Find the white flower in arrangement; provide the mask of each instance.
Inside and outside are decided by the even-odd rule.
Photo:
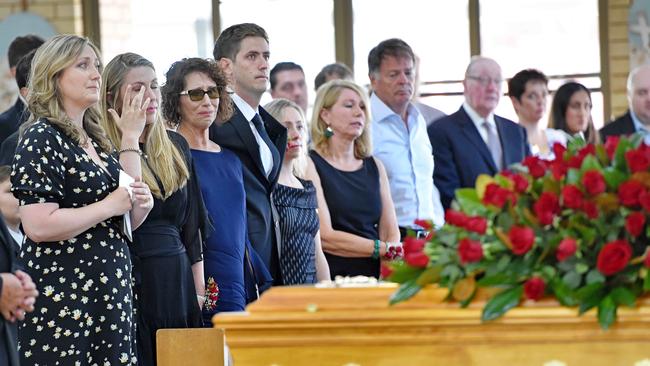
[[[650,359],[646,359],[648,358],[635,362],[634,366],[650,366]]]
[[[544,363],[543,366],[567,366],[567,364],[561,361],[557,360],[552,360]]]

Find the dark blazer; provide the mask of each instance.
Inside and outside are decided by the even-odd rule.
[[[476,127],[462,106],[458,111],[434,122],[427,129],[431,144],[434,157],[434,182],[440,193],[443,206],[446,210],[450,206],[457,188],[475,187],[476,178],[481,174],[493,175],[497,173],[497,168],[488,148]],[[512,121],[495,115],[494,117],[502,147],[505,166],[522,161],[530,152],[525,129]]]
[[[272,205],[271,195],[278,179],[287,141],[287,130],[276,120],[261,107],[259,107],[259,113],[265,124],[266,131],[274,145],[268,147],[275,150],[273,168],[268,179],[265,175],[259,151],[259,147],[248,121],[233,102],[234,114],[230,120],[221,124],[214,123],[210,128],[210,139],[222,146],[233,151],[241,160],[243,168],[243,176],[246,199],[248,234],[251,244],[277,282],[280,278],[278,260],[281,250],[280,234],[278,220]]]
[[[17,348],[17,323],[13,323],[7,322],[0,314],[0,365],[18,366],[19,362]],[[4,220],[0,216],[0,273],[14,272],[18,268],[17,261],[17,254],[19,250],[18,244],[13,240],[6,227]],[[0,290],[3,282],[0,279]]]
[[[0,144],[10,135],[14,132],[18,130],[19,126],[29,117],[29,113],[26,109],[25,105],[19,98],[13,106],[1,114],[0,115]]]
[[[13,158],[16,150],[19,138],[19,132],[15,131],[10,135],[1,143],[0,148],[0,165],[12,165]]]
[[[607,137],[612,136],[628,135],[636,133],[636,129],[629,110],[624,115],[611,122],[607,124],[599,130],[600,136],[602,142],[606,142]]]

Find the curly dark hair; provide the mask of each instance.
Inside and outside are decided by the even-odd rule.
[[[175,127],[181,122],[180,107],[180,93],[186,88],[185,77],[194,72],[204,73],[214,81],[219,89],[219,105],[217,113],[217,120],[222,121],[227,121],[231,116],[233,111],[231,98],[227,90],[227,82],[226,78],[216,62],[210,59],[194,58],[186,58],[173,63],[166,74],[166,81],[161,90],[162,97],[163,101],[162,106],[162,112],[164,117],[169,124]]]

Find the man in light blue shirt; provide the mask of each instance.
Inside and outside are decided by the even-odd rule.
[[[370,100],[373,123],[372,131],[373,139],[373,154],[383,162],[388,175],[392,197],[401,231],[413,226],[415,219],[431,219],[437,227],[444,223],[444,215],[439,194],[432,180],[434,165],[431,146],[427,134],[425,121],[421,113],[411,102],[414,90],[415,71],[413,51],[407,43],[399,39],[389,39],[382,42],[370,51],[368,58],[369,76],[373,92]]]

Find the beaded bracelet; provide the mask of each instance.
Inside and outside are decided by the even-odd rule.
[[[119,150],[118,155],[120,155],[124,152],[132,152],[136,153],[141,156],[141,157],[146,158],[146,154],[144,154],[142,150],[133,148],[127,148]]]
[[[375,239],[374,242],[374,247],[372,255],[373,260],[374,259],[379,259],[379,253],[380,243],[381,243],[379,239]]]

